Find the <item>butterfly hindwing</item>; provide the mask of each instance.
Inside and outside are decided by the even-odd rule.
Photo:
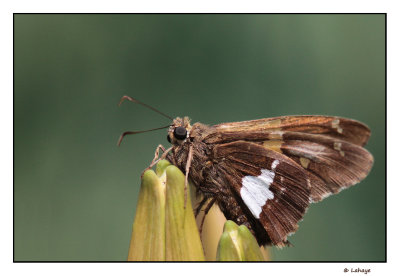
[[[251,142],[238,141],[214,146],[213,156],[217,161],[219,174],[223,174],[225,179],[241,200],[242,204],[255,218],[259,220],[268,234],[273,245],[282,246],[287,243],[287,236],[296,230],[298,221],[302,218],[310,202],[310,189],[306,171],[294,161],[282,154]]]

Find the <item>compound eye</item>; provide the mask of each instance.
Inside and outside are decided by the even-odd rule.
[[[170,144],[171,142],[172,144],[171,139],[168,133],[167,138],[167,139]]]
[[[187,135],[187,131],[186,128],[182,127],[176,127],[174,130],[174,137],[179,140],[183,140],[186,139]]]

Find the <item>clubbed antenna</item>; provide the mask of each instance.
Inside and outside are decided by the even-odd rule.
[[[124,137],[124,136],[129,135],[143,133],[152,131],[157,130],[163,129],[169,127],[170,127],[170,125],[166,125],[168,126],[165,126],[157,128],[147,130],[137,131],[127,131],[121,134],[120,138],[118,140],[117,146],[120,146],[121,143]]]
[[[119,107],[121,105],[124,100],[128,100],[135,103],[139,104],[148,108],[158,113],[171,120],[173,120],[173,118],[156,109],[155,108],[148,105],[140,101],[129,96],[126,96],[126,95],[122,97],[119,103]]]

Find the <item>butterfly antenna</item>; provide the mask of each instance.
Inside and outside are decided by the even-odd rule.
[[[123,101],[128,100],[135,103],[139,104],[148,108],[160,114],[165,117],[171,119],[169,120],[173,120],[173,118],[158,110],[153,107],[146,104],[140,101],[129,96],[126,96],[126,95],[122,97],[119,103],[119,107],[121,105]]]
[[[165,126],[157,128],[147,130],[139,131],[127,131],[121,134],[121,135],[118,140],[117,145],[117,146],[121,146],[120,145],[123,139],[126,135],[129,135],[143,133],[157,130],[164,129],[170,127],[170,125],[166,125],[168,126]]]

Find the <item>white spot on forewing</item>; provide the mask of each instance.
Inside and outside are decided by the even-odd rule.
[[[272,162],[271,169],[274,170],[275,170],[276,166],[279,164],[279,160],[275,160]]]
[[[273,140],[282,140],[284,132],[282,131],[271,131],[268,135],[268,139]]]
[[[302,166],[303,167],[307,169],[309,165],[310,161],[311,160],[303,157],[299,157],[301,158],[299,159]]]
[[[344,157],[345,156],[345,152],[341,150],[342,143],[338,142],[334,142],[334,149],[338,151],[339,151],[340,155]]]
[[[338,119],[334,119],[332,122],[332,128],[336,129],[338,133],[342,133],[343,131],[343,129],[339,126],[340,120]]]
[[[269,188],[272,183],[275,176],[274,170],[279,163],[276,159],[271,166],[272,170],[264,169],[261,170],[261,174],[258,176],[246,176],[242,178],[242,187],[240,191],[241,196],[243,200],[255,218],[259,219],[260,215],[262,211],[262,207],[266,204],[267,200],[274,198],[274,195]]]

